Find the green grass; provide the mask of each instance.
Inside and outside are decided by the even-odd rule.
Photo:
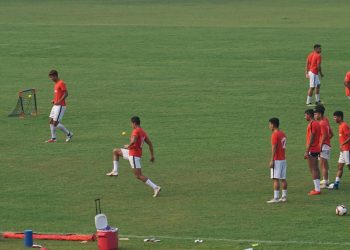
[[[22,231],[29,228],[37,232],[94,233],[94,198],[101,197],[103,210],[111,224],[119,227],[121,236],[129,236],[130,241],[120,241],[120,249],[245,249],[255,242],[261,242],[257,249],[344,249],[348,244],[348,217],[335,217],[335,208],[338,203],[347,203],[350,188],[347,171],[340,191],[326,192],[319,197],[307,197],[307,193],[312,187],[312,181],[303,156],[306,124],[304,116],[307,83],[304,77],[305,58],[317,41],[323,45],[323,69],[326,77],[322,80],[321,99],[325,101],[328,117],[336,109],[343,110],[348,121],[348,102],[345,97],[342,82],[348,66],[350,36],[348,30],[348,15],[350,8],[347,1],[193,1],[4,1],[0,2],[0,42],[1,74],[0,146],[1,170],[0,231]],[[156,164],[149,164],[147,148],[143,158],[144,173],[164,188],[160,197],[153,200],[151,190],[134,178],[126,161],[121,162],[120,175],[117,179],[104,177],[112,166],[111,152],[114,147],[123,145],[128,140],[119,133],[130,130],[129,118],[136,113],[155,145]],[[264,202],[272,196],[272,183],[269,178],[270,134],[266,122],[273,116],[278,116],[288,137],[288,165],[289,203],[272,206]],[[68,108],[63,123],[75,133],[74,142],[63,144],[63,135],[59,132],[59,142],[51,146],[43,143],[49,136],[48,115],[50,111],[53,85],[47,78],[47,72],[56,67],[69,89]],[[21,120],[6,117],[16,103],[17,90],[34,87],[38,90],[39,117]],[[71,242],[41,241],[50,249],[96,249],[96,243],[82,244]],[[22,249],[22,240],[0,240],[0,249]],[[338,154],[337,135],[333,142],[330,176],[333,180]],[[144,244],[142,236],[159,236],[163,242],[156,244]],[[197,245],[192,242],[197,238],[204,238],[206,243]],[[337,126],[331,121],[334,131]]]

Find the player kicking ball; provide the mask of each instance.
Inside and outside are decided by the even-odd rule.
[[[56,141],[56,129],[58,128],[59,129],[66,134],[66,142],[70,142],[73,136],[73,133],[68,130],[61,122],[61,121],[66,110],[66,101],[65,101],[68,95],[68,91],[65,84],[58,76],[58,72],[55,70],[51,70],[49,73],[49,78],[55,83],[54,88],[54,98],[52,101],[53,106],[50,115],[50,120],[49,120],[51,135],[51,139],[50,139],[45,142],[50,143],[55,143]]]
[[[266,203],[272,203],[287,202],[287,186],[286,173],[287,165],[285,156],[286,142],[286,136],[283,131],[279,130],[279,118],[271,118],[269,121],[269,127],[272,132],[271,139],[271,159],[269,165],[271,173],[271,179],[273,179],[274,193],[274,197],[270,200]],[[280,186],[280,179],[282,183],[282,195],[279,199]]]
[[[145,141],[148,145],[151,156],[150,161],[153,162],[155,161],[153,146],[151,141],[144,130],[140,127],[140,118],[136,116],[131,118],[131,125],[133,129],[130,139],[130,144],[123,147],[125,148],[117,148],[113,150],[113,170],[105,175],[110,176],[118,176],[118,170],[119,158],[122,157],[127,160],[128,160],[132,168],[136,178],[140,180],[153,189],[154,193],[153,197],[157,197],[161,191],[161,187],[155,184],[148,178],[142,174],[141,168],[142,146]]]

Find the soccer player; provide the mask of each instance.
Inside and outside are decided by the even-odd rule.
[[[55,70],[51,70],[49,73],[49,78],[55,83],[54,88],[54,98],[52,101],[53,106],[49,117],[50,117],[49,123],[50,125],[51,135],[51,139],[50,139],[45,142],[50,143],[55,143],[56,141],[56,130],[57,128],[64,132],[66,135],[66,142],[72,141],[71,140],[73,136],[73,133],[68,130],[61,122],[61,121],[66,110],[66,101],[65,101],[68,95],[68,91],[65,84],[58,76],[58,72]]]
[[[306,150],[304,154],[304,159],[307,159],[310,171],[313,179],[314,185],[314,189],[307,194],[311,195],[317,195],[321,194],[320,185],[320,172],[318,164],[318,157],[320,154],[320,147],[321,131],[320,124],[314,120],[314,112],[311,108],[305,111],[305,118],[308,123],[306,137]]]
[[[346,74],[344,81],[344,85],[346,89],[346,95],[349,100],[350,100],[350,72],[349,70]]]
[[[155,161],[153,146],[151,141],[145,131],[141,128],[140,123],[140,118],[136,116],[131,118],[131,125],[133,130],[130,139],[130,144],[123,147],[125,148],[117,148],[113,150],[113,170],[105,175],[110,176],[118,176],[118,170],[119,158],[122,157],[127,160],[129,160],[129,162],[137,179],[141,180],[143,182],[149,186],[155,191],[153,197],[157,197],[161,191],[161,187],[155,184],[148,178],[142,174],[141,168],[142,146],[145,141],[148,145],[151,156],[150,161],[153,162]]]
[[[271,118],[269,121],[269,127],[272,132],[271,139],[271,159],[269,165],[271,173],[271,179],[273,179],[274,193],[274,197],[270,200],[266,203],[272,203],[287,202],[287,184],[286,175],[287,165],[285,156],[286,142],[286,136],[284,132],[279,129],[279,118]],[[282,195],[279,199],[280,185],[280,179],[282,184]]]
[[[329,183],[328,171],[329,169],[328,160],[330,159],[330,155],[331,147],[330,141],[333,136],[333,133],[328,120],[324,115],[325,109],[323,105],[317,105],[315,109],[314,114],[315,119],[319,122],[321,129],[320,149],[321,149],[319,160],[323,177],[323,180],[319,183],[321,184],[321,188],[325,188],[328,187]]]
[[[323,77],[324,76],[322,72],[321,65],[321,45],[319,44],[315,44],[314,47],[314,51],[309,54],[306,61],[305,73],[307,78],[309,79],[309,87],[308,91],[306,104],[308,105],[312,105],[312,98],[313,92],[315,89],[315,101],[316,105],[320,103],[320,81],[319,76]]]
[[[349,156],[350,152],[350,128],[348,124],[344,121],[343,120],[344,116],[342,111],[335,111],[333,115],[334,120],[339,126],[338,128],[339,136],[340,154],[338,162],[338,169],[336,177],[335,182],[329,186],[330,189],[334,189],[332,188],[338,189],[340,185],[340,180],[343,174],[343,168],[345,164],[347,165],[350,170],[350,161]]]

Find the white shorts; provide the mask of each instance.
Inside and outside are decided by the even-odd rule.
[[[325,144],[322,145],[322,150],[321,150],[319,158],[324,158],[322,159],[328,160],[330,159],[330,155],[331,147]]]
[[[314,74],[314,73],[310,71],[308,72],[310,83],[310,87],[316,87],[320,85],[320,82],[319,75]]]
[[[286,176],[287,164],[286,160],[276,160],[275,159],[273,168],[271,168],[271,179],[286,179]]]
[[[121,150],[122,152],[123,157],[125,160],[129,160],[129,162],[132,168],[142,169],[141,168],[141,158],[139,157],[133,156],[129,156],[129,150],[127,149],[122,148]]]
[[[48,116],[54,120],[55,121],[61,122],[59,121],[61,121],[66,110],[66,106],[56,105],[55,104],[52,108],[51,113],[50,111],[50,116]]]
[[[350,152],[348,151],[343,151],[339,153],[341,154],[340,155],[339,158],[338,163],[343,163],[343,164],[345,163],[346,165],[350,165],[350,158],[349,156]]]

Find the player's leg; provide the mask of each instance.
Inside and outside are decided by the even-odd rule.
[[[273,197],[271,200],[267,201],[267,203],[278,203],[279,201],[280,183],[279,178],[280,180],[281,174],[281,166],[280,161],[275,160],[272,168],[270,168],[271,179],[273,179],[273,188],[274,192]]]
[[[311,73],[313,72],[308,72],[309,76],[309,88],[308,90],[306,103],[307,105],[311,105],[312,103],[312,98],[313,92],[316,86],[315,81],[315,74]]]
[[[282,160],[282,168],[281,175],[282,191],[282,195],[280,199],[281,202],[286,202],[287,200],[287,179],[286,181],[287,175],[286,173],[287,169],[287,163],[285,159],[283,162]]]
[[[62,123],[62,119],[64,115],[66,110],[66,106],[60,106],[60,108],[57,116],[55,120],[55,126],[64,133],[65,133],[67,137],[66,138],[66,142],[72,141],[71,140],[73,136],[73,133],[68,130]]]
[[[343,174],[343,168],[346,163],[348,158],[349,158],[348,153],[348,151],[344,151],[340,152],[338,163],[338,168],[334,184],[333,184],[329,187],[332,189],[338,189],[340,185],[340,180]]]
[[[51,139],[50,139],[45,142],[49,143],[53,143],[56,142],[56,126],[54,124],[54,120],[57,116],[57,109],[56,105],[54,105],[51,110],[49,117],[49,122],[51,135]]]
[[[120,157],[127,158],[128,160],[128,151],[127,149],[123,149],[124,151],[124,155],[122,149],[118,148],[115,148],[113,151],[113,170],[105,175],[110,176],[118,176],[119,159]],[[125,154],[125,157],[124,156]]]
[[[152,182],[150,179],[142,174],[140,158],[138,157],[133,156],[129,156],[129,161],[134,173],[135,177],[143,182],[147,185],[151,187],[154,191],[154,193],[153,197],[157,197],[160,191],[161,191],[161,187]]]
[[[329,171],[328,160],[321,157],[320,159],[320,163],[323,179],[321,183],[321,188],[326,188],[329,184],[329,180],[328,173]]]
[[[276,203],[280,202],[279,197],[280,187],[280,183],[279,179],[275,178],[273,178],[273,190],[274,190],[273,194],[273,198],[270,200],[266,202],[268,203]]]
[[[330,189],[339,189],[340,183],[341,178],[343,174],[343,168],[345,164],[346,163],[342,163],[338,162],[338,167],[336,176],[335,181],[331,186],[330,184]]]
[[[315,79],[314,81],[316,86],[315,91],[315,97],[316,105],[320,104],[321,103],[320,96],[320,89],[321,85],[320,80],[318,75],[315,75]]]
[[[327,188],[329,184],[329,168],[328,161],[330,158],[330,147],[327,145],[323,145],[322,148],[319,159],[322,173],[323,179],[321,182],[321,188]]]
[[[320,103],[320,85],[317,85],[316,89],[315,90],[315,97],[316,105]]]
[[[320,172],[318,166],[318,154],[314,153],[310,153],[308,160],[310,172],[313,179],[314,186],[314,190],[309,191],[309,195],[315,195],[320,194]]]
[[[73,136],[73,133],[66,128],[60,121],[56,126],[56,127],[66,134],[66,142],[72,141],[71,140]]]
[[[281,202],[286,202],[287,200],[287,192],[288,188],[287,181],[286,179],[283,179],[281,180],[282,184],[282,195],[280,199]]]
[[[314,89],[314,87],[309,87],[307,98],[306,104],[309,105],[313,104],[312,103],[312,97]]]

